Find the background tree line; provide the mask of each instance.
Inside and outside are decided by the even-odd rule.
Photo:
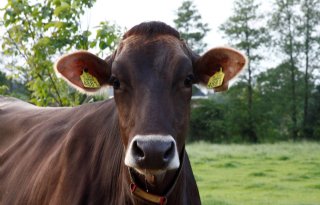
[[[239,49],[249,57],[249,65],[232,88],[226,93],[212,95],[206,100],[197,100],[192,111],[192,117],[190,134],[191,140],[202,139],[217,142],[270,142],[282,140],[320,140],[320,87],[319,83],[320,65],[320,0],[272,0],[272,13],[264,13],[262,8],[266,2],[260,2],[256,0],[236,0],[234,4],[234,13],[220,28],[224,35],[229,41],[231,45]],[[273,67],[267,67],[263,64],[269,63],[276,58],[280,64]]]
[[[267,2],[262,2],[255,0],[235,0],[233,14],[219,29],[224,37],[228,39],[231,45],[241,50],[249,59],[248,67],[230,89],[226,93],[209,94],[207,99],[193,100],[189,140],[205,140],[215,142],[270,142],[282,140],[320,140],[320,87],[319,82],[320,64],[319,60],[320,44],[320,0],[272,0],[272,13],[264,13],[263,8]],[[80,18],[84,11],[93,6],[95,0],[51,0],[39,1],[17,0],[8,0],[7,5],[2,10],[3,15],[0,19],[0,26],[3,32],[0,42],[2,47],[0,65],[0,94],[14,96],[41,106],[73,106],[89,101],[92,97],[80,94],[60,80],[53,73],[53,63],[57,57],[72,50],[78,49],[93,50],[102,57],[114,49],[121,35],[120,27],[102,21],[93,31],[81,27]],[[202,39],[209,30],[208,24],[202,22],[200,14],[191,0],[185,0],[177,10],[174,23],[187,43],[197,52],[202,52],[206,46]],[[275,58],[279,61],[279,65],[268,67]]]

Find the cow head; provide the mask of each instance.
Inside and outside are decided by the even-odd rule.
[[[222,85],[213,89],[217,91],[222,91],[228,89],[228,82],[239,73],[246,63],[246,58],[237,51],[229,48],[215,48],[207,51],[204,55],[200,56],[191,51],[180,38],[178,32],[165,24],[157,22],[144,23],[134,27],[125,34],[117,50],[104,60],[86,51],[80,51],[64,56],[56,63],[55,68],[70,84],[78,89],[87,93],[95,93],[104,86],[114,86],[114,97],[118,111],[121,135],[125,150],[124,164],[142,174],[161,174],[179,168],[181,159],[184,152],[185,138],[189,120],[190,104],[192,93],[192,84],[197,83],[207,85],[209,78],[222,69],[225,75]],[[88,86],[81,78],[84,74],[89,80]]]

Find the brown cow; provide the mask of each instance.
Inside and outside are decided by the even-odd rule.
[[[229,81],[246,65],[246,58],[235,50],[226,48],[211,49],[202,56],[193,53],[181,39],[177,31],[163,23],[157,22],[149,22],[135,26],[125,34],[117,50],[105,60],[85,51],[76,52],[62,57],[55,65],[55,70],[73,86],[82,91],[89,92],[99,91],[103,86],[111,85],[114,89],[114,99],[87,104],[72,108],[41,108],[16,100],[0,98],[0,205],[102,205],[145,204],[196,205],[201,203],[198,191],[185,147],[185,141],[190,111],[190,103],[193,83],[201,83],[206,85],[211,77],[222,69],[224,75],[223,84],[213,89],[217,91],[227,90]]]

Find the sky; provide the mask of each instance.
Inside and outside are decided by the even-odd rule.
[[[81,25],[82,29],[92,28],[99,25],[99,22],[106,21],[120,26],[121,30],[127,30],[140,23],[146,21],[161,21],[174,27],[173,21],[176,17],[176,12],[184,0],[104,0],[96,0],[93,7],[85,11],[85,15],[81,19]],[[211,30],[204,39],[204,42],[207,43],[207,50],[214,47],[228,45],[227,40],[222,39],[222,32],[218,31],[219,26],[226,21],[228,17],[232,15],[233,4],[234,0],[225,0],[221,1],[207,0],[193,0],[193,1],[202,17],[202,23],[208,23],[209,27]],[[0,0],[0,8],[3,8],[7,4],[7,0]],[[0,15],[3,15],[3,11],[0,11]]]
[[[112,1],[104,0],[97,0],[93,7],[93,8],[87,10],[85,15],[82,19],[82,25],[84,28],[97,26],[100,21],[105,21],[105,20],[118,25],[122,28],[128,29],[142,22],[155,20],[164,22],[174,27],[173,21],[176,17],[176,12],[183,0],[136,0],[132,1],[128,0],[116,0]],[[208,48],[227,45],[227,41],[221,37],[222,33],[218,29],[220,25],[226,21],[228,17],[232,15],[233,4],[234,0],[212,1],[214,0],[193,0],[202,18],[202,23],[208,23],[211,30],[207,35],[204,40],[208,45]]]
[[[81,19],[81,26],[83,30],[98,26],[100,21],[106,21],[119,25],[122,31],[127,30],[140,23],[146,21],[162,21],[174,27],[173,21],[176,17],[176,12],[184,0],[103,0],[96,0],[93,7],[86,10],[84,15]],[[204,42],[208,44],[207,49],[222,46],[229,46],[227,39],[222,38],[223,34],[219,29],[220,25],[227,21],[228,18],[234,14],[233,9],[235,0],[225,0],[221,1],[207,0],[193,0],[194,3],[199,12],[202,17],[202,22],[208,24],[211,31],[207,33],[206,37],[204,38]],[[263,12],[269,12],[272,7],[269,1],[260,0],[259,2],[263,3]],[[275,65],[278,61],[269,59],[267,65]],[[7,3],[7,0],[0,0],[0,9]]]
[[[108,21],[116,24],[123,29],[128,29],[142,22],[155,20],[164,22],[174,27],[173,21],[176,17],[176,12],[179,7],[184,0],[112,0],[114,1],[107,0],[97,0],[93,7],[87,10],[82,18],[81,23],[83,28],[89,28],[97,26],[102,21]],[[221,1],[207,0],[193,0],[193,1],[202,17],[202,23],[208,23],[209,27],[211,30],[207,35],[204,40],[208,45],[208,49],[214,47],[219,46],[228,45],[228,42],[222,38],[222,34],[219,30],[219,26],[227,20],[232,14],[234,0],[225,0]],[[3,8],[7,1],[8,0],[0,0],[0,8]]]

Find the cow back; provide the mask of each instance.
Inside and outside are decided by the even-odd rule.
[[[88,104],[73,108],[41,108],[16,100],[2,98],[0,102],[0,128],[1,132],[0,139],[1,148],[0,163],[0,201],[4,204],[88,204],[89,200],[92,204],[102,204],[101,201],[112,201],[118,191],[117,187],[123,150],[119,134],[117,115],[113,100]]]

